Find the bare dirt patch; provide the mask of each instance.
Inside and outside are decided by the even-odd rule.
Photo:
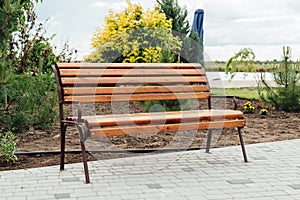
[[[268,115],[263,116],[258,113],[262,104],[258,101],[251,101],[257,109],[254,114],[245,114],[247,124],[243,131],[244,140],[246,144],[280,141],[283,140],[300,139],[300,113],[288,113],[280,111],[269,110]],[[60,147],[60,131],[59,126],[55,126],[48,131],[32,130],[17,134],[18,140],[18,152],[32,152],[59,151]],[[186,144],[184,137],[180,137],[180,140],[176,141],[176,133],[161,133],[146,137],[134,137],[128,136],[112,137],[108,140],[115,148],[123,150],[130,149],[140,149],[165,148],[172,141],[176,147],[180,147],[180,144]],[[59,165],[59,155],[36,154],[31,156],[25,155],[18,155],[18,162],[15,164],[7,164],[0,157],[0,171],[6,170],[30,168],[55,165]],[[220,138],[218,135],[215,137],[216,141],[215,146],[224,146],[239,145],[239,140],[235,130],[229,129],[222,131]],[[74,127],[67,130],[66,143],[66,150],[80,150],[79,138]],[[127,152],[123,153],[104,153],[98,154],[96,159],[93,154],[89,154],[88,160],[120,158],[121,157],[145,155],[144,153],[138,153]],[[204,145],[207,131],[201,131],[193,134],[193,140],[189,147],[199,147]],[[82,162],[81,154],[70,153],[66,155],[66,163]],[[238,100],[238,109],[242,110],[243,104],[248,100]],[[101,110],[106,113],[105,107]],[[228,106],[232,107],[231,101]],[[183,145],[184,148],[188,147]]]

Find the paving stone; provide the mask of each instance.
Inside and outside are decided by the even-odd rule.
[[[181,169],[185,172],[194,172],[197,171],[193,168],[183,168]]]
[[[218,164],[229,164],[229,162],[227,161],[222,161],[224,160],[218,161],[220,160],[216,160],[212,161],[208,161],[206,162],[213,165]]]
[[[54,198],[57,199],[59,199],[70,198],[70,194],[68,193],[62,193],[58,194],[54,194]]]
[[[287,185],[290,187],[296,190],[300,190],[300,184],[294,184],[290,185]]]
[[[251,159],[256,160],[266,160],[268,158],[264,157],[258,157],[254,156],[256,157],[251,157]]]
[[[159,189],[163,187],[159,184],[147,184],[147,187],[151,189]]]
[[[214,149],[208,155],[202,150],[198,151],[180,152],[125,158],[89,162],[91,178],[91,184],[84,184],[84,176],[82,163],[72,164],[66,164],[66,171],[60,172],[58,166],[32,169],[0,172],[0,200],[21,199],[103,199],[148,199],[185,199],[254,199],[300,199],[300,140],[292,140],[277,142],[246,145],[250,163],[243,163],[240,146]]]
[[[64,178],[63,177],[62,182],[77,182],[78,183],[80,179],[75,177],[71,178]]]
[[[231,184],[244,184],[255,183],[251,180],[249,179],[235,179],[231,180],[226,181]]]

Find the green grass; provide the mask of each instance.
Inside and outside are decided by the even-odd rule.
[[[270,72],[275,67],[279,67],[277,66],[281,63],[277,62],[272,63],[270,62],[256,62],[254,67],[256,72]],[[206,71],[223,72],[225,71],[226,66],[226,62],[219,62],[215,61],[217,62],[205,62],[205,67]],[[237,67],[242,71],[240,72],[246,71],[246,69],[243,69],[242,65]]]
[[[238,98],[242,98],[252,100],[257,100],[261,99],[259,97],[258,90],[255,88],[231,88],[225,89],[211,88],[211,94],[216,95],[225,95],[234,96]]]

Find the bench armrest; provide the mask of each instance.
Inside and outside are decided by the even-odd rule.
[[[79,123],[83,122],[82,117],[82,108],[81,103],[76,101],[77,102],[72,102],[76,105],[77,109],[77,120]]]
[[[235,96],[227,95],[211,95],[211,98],[232,98],[233,104],[234,102],[234,106],[233,110],[236,110],[237,108],[237,98],[236,100]]]

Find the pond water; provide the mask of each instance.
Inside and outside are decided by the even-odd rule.
[[[232,78],[232,74],[227,74],[224,72],[207,72],[207,76],[210,84],[210,87],[215,88],[236,88],[253,87],[257,87],[258,83],[261,79],[261,76],[264,76],[265,80],[271,85],[275,85],[274,80],[273,74],[271,73],[251,73],[237,72]]]
[[[232,74],[227,74],[224,72],[206,72],[207,76],[210,81],[217,80],[225,80],[230,81],[228,80],[236,81],[240,80],[249,81],[253,81],[260,80],[261,75],[265,76],[265,80],[274,80],[273,74],[268,72],[264,73],[249,73],[239,72],[235,73],[235,74],[231,80],[231,78]]]

